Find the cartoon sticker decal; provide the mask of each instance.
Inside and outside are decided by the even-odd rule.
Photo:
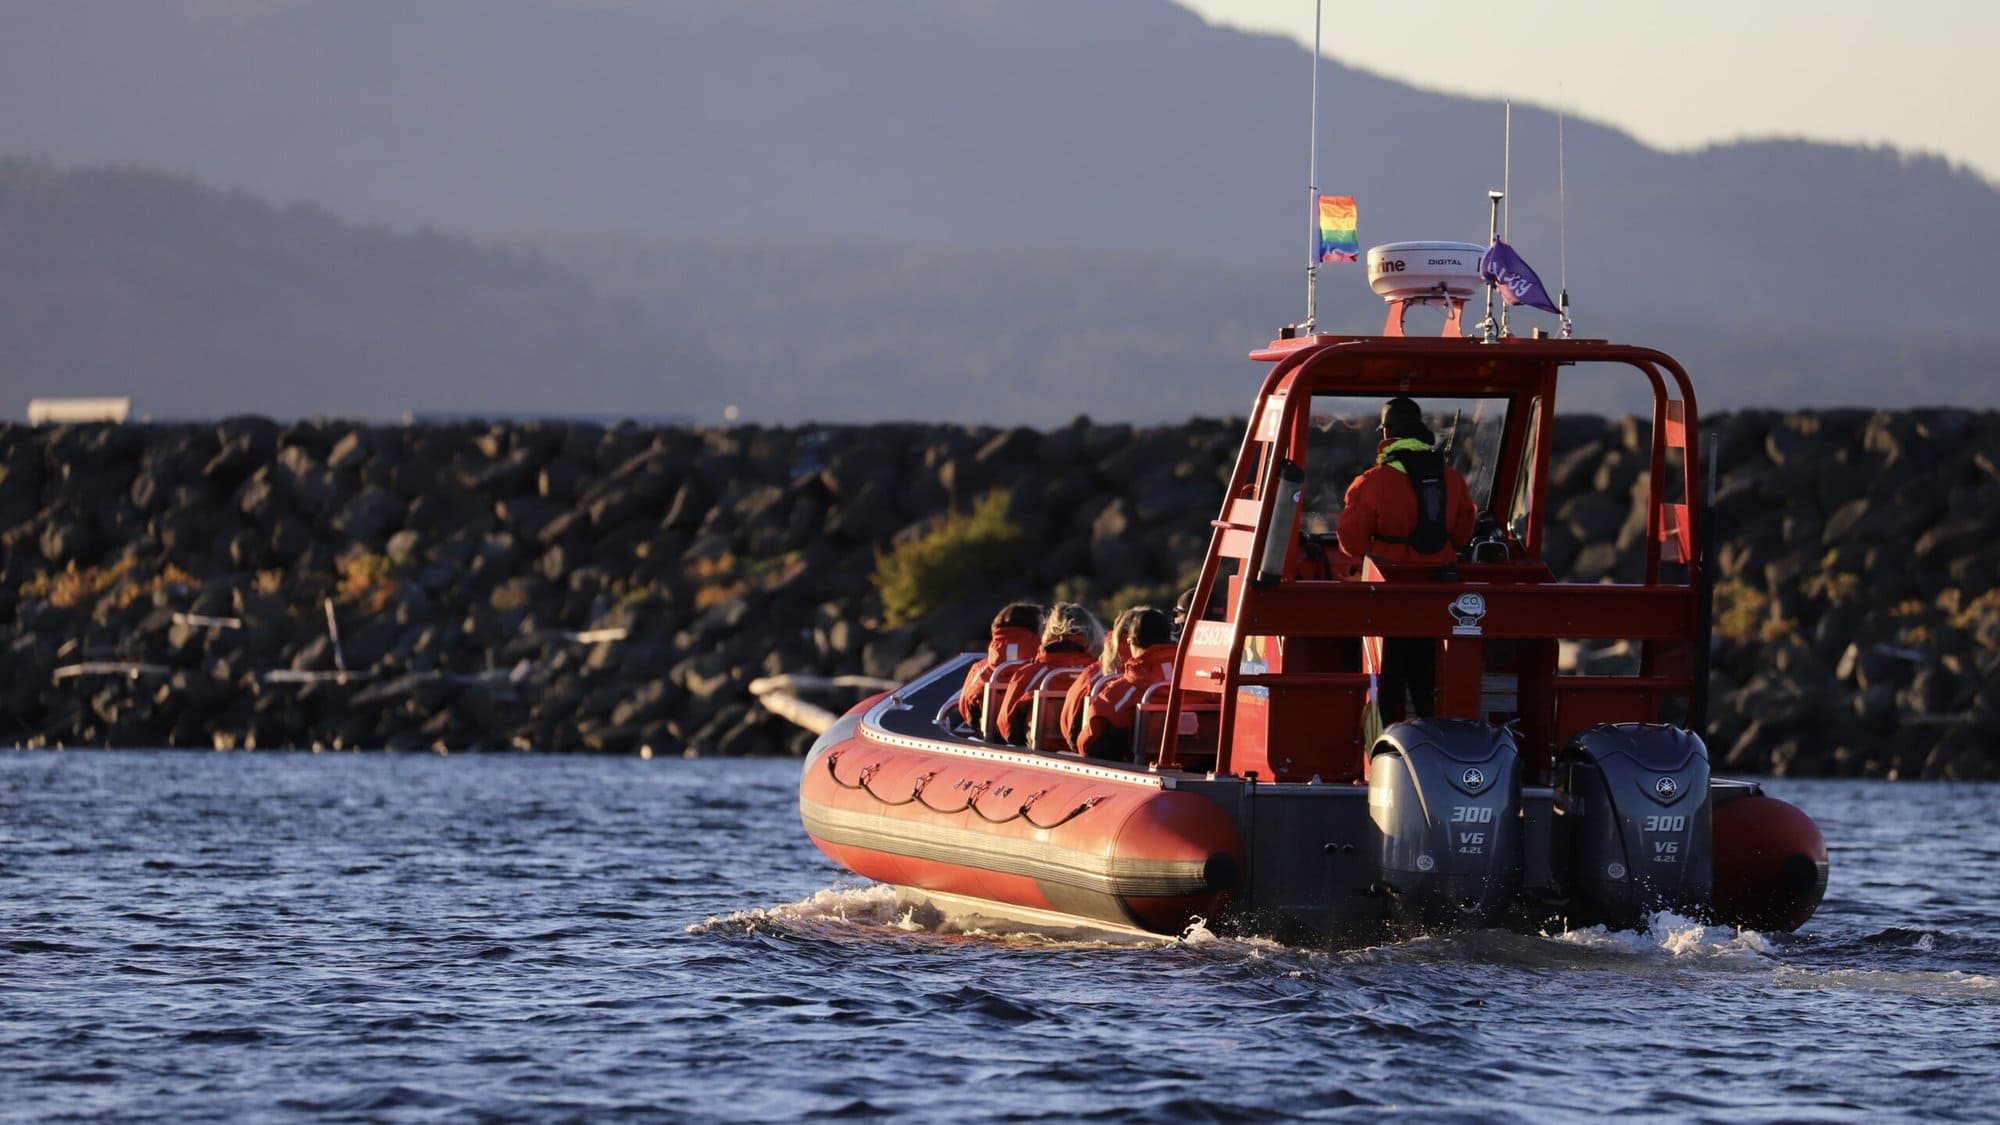
[[[1486,602],[1482,594],[1468,591],[1459,595],[1452,603],[1449,610],[1456,622],[1452,631],[1454,635],[1467,636],[1476,636],[1482,633],[1480,622],[1487,612]]]

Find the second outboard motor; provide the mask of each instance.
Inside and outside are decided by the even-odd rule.
[[[1578,909],[1575,921],[1630,929],[1644,926],[1647,913],[1661,908],[1703,915],[1708,909],[1712,885],[1712,825],[1707,748],[1699,737],[1681,728],[1655,724],[1602,724],[1579,733],[1566,745],[1558,762],[1556,788],[1571,801],[1569,890]]]
[[[1451,719],[1420,719],[1392,724],[1372,749],[1369,780],[1369,809],[1381,836],[1380,880],[1394,901],[1396,918],[1406,927],[1427,931],[1480,928],[1500,924],[1514,903],[1522,877],[1520,813],[1521,762],[1510,732],[1481,722]]]

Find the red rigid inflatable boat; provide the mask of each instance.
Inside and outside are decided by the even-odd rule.
[[[1133,762],[1088,761],[1062,750],[1038,716],[1031,748],[1011,748],[960,724],[955,703],[971,653],[851,710],[815,743],[800,781],[801,820],[815,844],[850,871],[897,887],[905,899],[967,917],[1174,935],[1198,921],[1292,940],[1346,942],[1473,927],[1642,926],[1659,910],[1761,929],[1792,930],[1810,918],[1827,886],[1826,846],[1810,818],[1749,782],[1713,778],[1701,733],[1706,724],[1712,581],[1707,461],[1687,373],[1663,352],[1601,341],[1456,335],[1479,246],[1423,242],[1370,251],[1374,287],[1392,304],[1381,336],[1288,335],[1251,354],[1267,366],[1213,529],[1170,681],[1149,691],[1138,712]],[[1479,537],[1452,565],[1411,565],[1343,555],[1334,535],[1347,482],[1373,461],[1377,415],[1388,397],[1418,399],[1440,454],[1466,478],[1482,517]],[[1564,456],[1555,411],[1558,390],[1618,378],[1651,395],[1650,456],[1611,499],[1640,509],[1613,544],[1622,560],[1603,581],[1568,581],[1549,566],[1550,466]],[[1435,714],[1382,726],[1377,717],[1385,637],[1429,640],[1438,686]],[[1445,337],[1404,337],[1403,315],[1423,303],[1444,306]],[[1414,267],[1394,256],[1416,246]]]

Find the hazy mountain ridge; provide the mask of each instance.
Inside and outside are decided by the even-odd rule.
[[[436,322],[402,279],[381,276],[341,298],[314,299],[315,314],[257,312],[248,321],[288,326],[252,347],[228,305],[187,305],[203,287],[144,274],[116,301],[33,281],[49,311],[13,323],[50,337],[28,354],[55,358],[33,375],[130,371],[134,354],[177,363],[192,386],[226,373],[271,412],[398,413],[418,385],[446,409],[475,409],[510,379],[588,410],[701,414],[738,402],[754,418],[1064,420],[1076,413],[1142,420],[1242,410],[1241,354],[1302,313],[1307,54],[1289,41],[1213,28],[1164,0],[885,0],[638,3],[631,0],[273,0],[269,2],[16,0],[0,48],[0,148],[73,163],[153,164],[281,200],[314,199],[340,215],[482,235],[530,229],[569,271],[523,261],[550,293],[522,313],[522,277],[445,255],[427,266],[360,254],[346,268],[441,269],[423,300],[491,303],[425,343],[397,337]],[[1681,354],[1718,405],[1986,405],[2000,343],[1980,300],[1983,263],[2000,255],[2000,191],[1948,160],[1874,149],[1774,140],[1663,154],[1587,119],[1566,121],[1567,217],[1557,215],[1554,116],[1518,106],[1514,124],[1512,238],[1553,287],[1567,279],[1582,335],[1630,338]],[[1328,64],[1323,73],[1322,187],[1359,196],[1363,244],[1410,238],[1485,239],[1484,193],[1501,179],[1500,108]],[[320,236],[261,219],[237,235],[287,246],[266,260],[238,259],[253,303],[293,289]],[[1382,309],[1355,268],[1327,271],[1321,324],[1339,331],[1374,331]],[[215,268],[213,247],[179,241],[190,270]],[[200,412],[244,396],[191,393],[177,411]],[[408,359],[375,399],[365,372]],[[338,402],[278,387],[274,370],[303,387],[339,390]],[[516,298],[471,295],[488,284],[516,287]]]
[[[0,372],[6,413],[15,417],[30,396],[132,395],[137,411],[173,418],[258,412],[289,418],[317,414],[383,418],[414,412],[504,415],[618,413],[657,418],[714,414],[718,360],[669,327],[665,314],[641,315],[528,253],[478,245],[462,237],[360,227],[309,206],[275,207],[240,193],[227,194],[181,179],[137,171],[58,171],[34,162],[0,160],[0,343],[8,357]]]
[[[1259,375],[1243,356],[1299,311],[1299,280],[1280,269],[1234,269],[1167,258],[1015,249],[982,254],[892,247],[653,244],[626,239],[547,238],[498,247],[439,232],[398,233],[145,171],[60,171],[28,161],[0,161],[0,410],[15,417],[30,396],[129,393],[153,417],[206,417],[248,412],[376,418],[429,414],[685,417],[712,422],[731,404],[746,418],[772,421],[901,419],[1058,425],[1078,415],[1152,422],[1243,412]],[[1979,376],[2000,367],[1983,341],[1755,329],[1724,334],[1705,324],[1635,322],[1619,332],[1586,315],[1585,330],[1666,346],[1694,371],[1705,405],[1985,403]],[[1580,388],[1567,407],[1619,413],[1627,404]],[[1328,270],[1328,286],[1360,287],[1359,270]],[[1754,385],[1728,375],[1757,371]]]

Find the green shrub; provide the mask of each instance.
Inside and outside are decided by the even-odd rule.
[[[886,625],[893,627],[916,621],[944,605],[987,592],[980,587],[1002,579],[1015,569],[1025,532],[1009,518],[1010,495],[1004,491],[992,491],[977,500],[969,514],[954,512],[936,520],[923,534],[897,544],[886,553],[878,554],[871,580],[882,601]]]
[[[1713,632],[1726,641],[1742,644],[1769,643],[1793,631],[1795,623],[1774,617],[1771,600],[1764,590],[1740,578],[1728,578],[1715,585],[1713,608]]]

